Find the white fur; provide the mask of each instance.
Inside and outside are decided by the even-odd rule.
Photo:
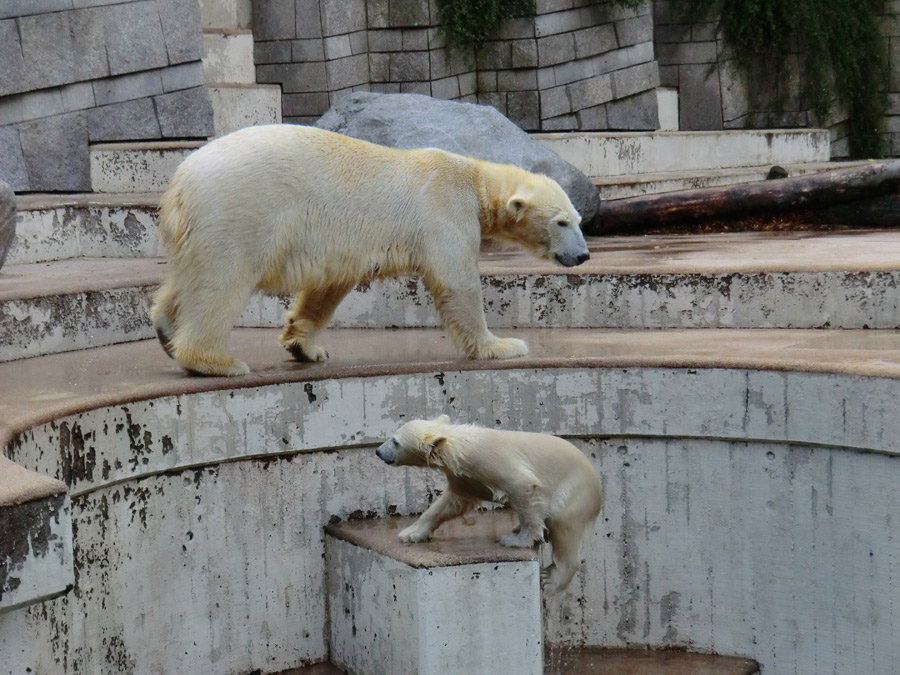
[[[152,319],[165,350],[190,371],[214,375],[241,375],[250,371],[226,352],[228,334],[254,289],[296,297],[280,342],[299,360],[320,361],[328,356],[314,341],[345,294],[362,281],[406,274],[422,274],[457,348],[472,358],[510,358],[528,353],[522,340],[497,338],[486,328],[477,263],[481,237],[514,241],[568,266],[580,263],[588,252],[579,228],[581,218],[562,189],[551,179],[510,166],[489,163],[434,149],[396,150],[313,128],[289,125],[249,127],[217,139],[189,156],[178,168],[161,202],[160,233],[169,254],[169,275],[156,297]]]
[[[552,435],[488,429],[467,425],[451,425],[446,414],[434,420],[415,420],[405,424],[377,450],[378,456],[387,463],[397,465],[426,466],[442,470],[448,478],[448,489],[410,526],[399,533],[398,537],[405,542],[425,541],[444,522],[463,514],[481,501],[503,501],[519,515],[520,527],[514,532],[503,536],[500,541],[504,546],[529,547],[542,540],[546,528],[553,551],[553,563],[542,574],[547,592],[559,592],[569,584],[578,567],[580,541],[599,515],[601,506],[601,488],[599,479],[589,460],[571,443]]]

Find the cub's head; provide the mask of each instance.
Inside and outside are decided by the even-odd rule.
[[[442,433],[450,422],[448,415],[442,415],[434,420],[413,420],[400,427],[391,438],[381,445],[376,451],[376,455],[386,463],[390,465],[407,466],[431,466],[438,467],[442,465],[439,459],[442,446],[446,443],[447,437]]]
[[[522,244],[542,257],[551,259],[566,267],[577,266],[589,259],[589,251],[580,228],[581,216],[574,207],[565,192],[556,181],[546,176],[526,173],[524,178],[506,202],[506,219],[495,234],[497,238]]]

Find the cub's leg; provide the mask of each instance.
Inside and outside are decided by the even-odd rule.
[[[502,536],[499,541],[504,546],[508,547],[527,548],[533,546],[535,542],[542,542],[544,538],[546,511],[546,505],[539,495],[537,487],[530,487],[522,494],[510,495],[508,505],[519,517],[519,526],[514,532]]]
[[[483,297],[477,267],[470,270],[449,270],[442,276],[434,273],[426,275],[425,282],[432,295],[445,327],[449,332],[455,345],[471,359],[504,359],[528,355],[528,346],[523,340],[512,338],[499,338],[490,332],[486,324],[483,306]]]
[[[545,591],[552,594],[560,592],[566,588],[571,581],[579,566],[579,547],[587,524],[582,522],[570,522],[559,520],[550,523],[549,530],[549,538],[552,548],[552,564],[540,572]]]
[[[320,331],[326,327],[339,303],[353,287],[354,283],[347,282],[323,287],[311,287],[302,289],[295,297],[292,311],[287,314],[287,324],[280,338],[280,344],[286,348],[296,360],[310,362],[325,361],[328,357],[328,353],[313,342]]]
[[[434,531],[444,522],[464,514],[473,508],[474,504],[470,501],[454,494],[448,490],[431,505],[413,524],[401,531],[397,538],[404,542],[411,543],[424,541],[430,538]]]
[[[234,271],[225,284],[221,279],[221,271],[205,274],[202,266],[196,265],[189,269],[173,270],[171,279],[174,289],[171,300],[178,308],[174,334],[169,341],[172,356],[189,372],[203,375],[226,376],[236,376],[248,374],[250,369],[245,363],[230,356],[227,351],[227,342],[231,329],[246,304],[257,280],[236,265],[230,268]]]

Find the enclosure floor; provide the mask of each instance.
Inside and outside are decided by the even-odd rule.
[[[757,664],[749,659],[675,651],[663,651],[632,649],[575,649],[550,647],[545,654],[544,675],[756,675],[759,671]],[[324,663],[283,672],[277,675],[346,675],[344,671],[329,663]]]
[[[0,447],[15,433],[37,424],[94,408],[171,395],[290,382],[407,373],[428,373],[487,369],[652,367],[675,368],[737,368],[835,373],[900,378],[900,330],[683,329],[675,330],[549,329],[498,330],[499,335],[521,337],[530,344],[530,356],[502,361],[461,360],[444,331],[437,329],[410,329],[388,330],[358,329],[330,330],[320,335],[320,344],[331,353],[331,360],[314,364],[294,362],[278,344],[279,329],[236,329],[231,336],[231,353],[249,363],[253,373],[241,379],[190,377],[165,355],[157,342],[148,340],[0,363]]]

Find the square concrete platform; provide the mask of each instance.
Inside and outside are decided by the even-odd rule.
[[[415,520],[410,517],[348,522],[329,526],[326,531],[327,583],[332,661],[352,675],[373,675],[377,673],[436,675],[494,675],[498,673],[535,674],[543,673],[543,655],[539,566],[536,549],[507,549],[495,542],[499,536],[514,529],[516,517],[508,512],[486,512],[444,524],[430,543],[402,544],[396,534]]]

